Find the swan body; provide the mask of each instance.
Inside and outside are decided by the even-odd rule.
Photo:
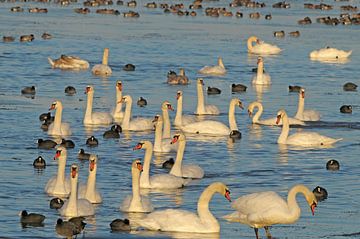
[[[267,125],[271,126],[282,125],[282,119],[277,125],[276,122],[277,118],[276,117],[267,119],[260,119],[261,116],[263,112],[263,107],[261,103],[256,101],[254,102],[252,102],[248,107],[248,111],[249,117],[252,117],[252,123],[254,124]],[[289,125],[304,125],[306,124],[302,121],[294,118],[288,118],[289,122]],[[258,107],[258,111],[253,116],[254,109]]]
[[[226,70],[221,57],[219,57],[218,60],[218,65],[214,66],[205,66],[198,71],[198,73],[208,75],[225,75],[227,71]]]
[[[322,146],[331,145],[343,139],[339,138],[341,139],[336,139],[321,135],[317,133],[313,132],[300,132],[293,134],[289,136],[289,124],[287,115],[285,111],[286,110],[280,110],[277,114],[277,121],[275,122],[279,122],[282,118],[283,123],[282,130],[277,142],[280,144],[285,144],[303,146]]]
[[[144,164],[143,172],[142,173],[140,179],[140,188],[145,188],[170,189],[181,188],[183,187],[190,182],[190,180],[179,177],[169,174],[160,174],[154,175],[150,177],[149,173],[150,169],[150,165],[153,151],[153,146],[151,142],[149,141],[140,141],[134,148],[134,150],[143,149],[145,149]]]
[[[108,61],[109,49],[107,48],[105,48],[103,54],[102,64],[98,64],[93,66],[92,71],[93,74],[99,76],[110,76],[112,74],[112,70],[111,69],[108,65]]]
[[[66,217],[70,217],[89,216],[94,215],[95,211],[93,206],[89,200],[85,199],[78,199],[78,195],[77,191],[78,187],[78,167],[76,164],[72,164],[71,167],[71,191],[69,199],[67,200],[59,211],[61,215]]]
[[[89,161],[89,174],[87,184],[80,187],[79,192],[79,198],[83,198],[95,204],[102,203],[102,197],[100,193],[96,188],[96,181],[97,163],[98,159],[97,155],[93,154],[90,154]]]
[[[119,79],[116,83],[115,90],[116,88],[116,97],[115,108],[112,113],[112,115],[115,121],[119,123],[121,123],[122,120],[124,116],[124,112],[122,110],[122,103],[120,102],[122,98],[122,83]]]
[[[198,121],[196,117],[192,115],[184,115],[182,114],[183,102],[183,92],[181,91],[177,91],[177,102],[176,115],[174,121],[174,125],[178,127],[189,124],[190,123],[196,122]]]
[[[216,115],[220,114],[220,112],[218,108],[214,105],[205,105],[204,99],[203,86],[204,85],[203,80],[202,78],[198,78],[197,81],[197,94],[198,98],[197,107],[195,114],[198,115]]]
[[[47,183],[45,187],[45,192],[49,195],[51,196],[66,197],[70,194],[71,187],[70,186],[70,181],[69,179],[65,179],[65,171],[67,155],[67,151],[65,147],[61,146],[59,146],[54,157],[54,160],[58,160],[58,168],[57,175],[51,178]]]
[[[313,59],[332,60],[348,58],[352,53],[352,50],[348,51],[340,50],[335,48],[327,47],[328,48],[324,48],[317,50],[315,50],[310,53],[310,58]]]
[[[235,117],[235,106],[238,106],[243,109],[242,103],[239,99],[235,98],[231,100],[229,107],[229,124],[230,128],[224,124],[220,122],[216,121],[208,120],[192,123],[181,127],[181,130],[186,133],[203,134],[212,135],[229,136],[231,132],[237,130],[238,132],[238,129]]]
[[[263,62],[263,58],[262,57],[258,57],[257,66],[257,73],[253,76],[252,80],[252,84],[259,85],[270,85],[271,83],[271,78],[269,74],[264,72],[263,70],[264,68]]]
[[[298,107],[296,115],[295,114],[294,118],[304,121],[319,121],[320,119],[320,114],[318,111],[312,110],[306,110],[304,109],[305,99],[305,89],[303,88],[301,88],[299,92],[299,96]]]
[[[139,161],[138,159],[133,161],[131,169],[132,175],[132,195],[128,195],[122,203],[120,207],[120,210],[124,212],[138,212],[145,213],[153,211],[153,207],[150,200],[147,198],[140,195],[140,173],[143,169],[140,160]]]
[[[80,59],[79,57],[74,56],[60,55],[62,56],[58,59],[53,60],[50,58],[48,58],[49,64],[50,64],[52,68],[57,68],[65,70],[84,70],[89,68],[89,63],[85,60]]]
[[[153,151],[156,152],[166,152],[177,151],[177,147],[175,145],[171,144],[171,140],[169,138],[165,139],[163,138],[162,133],[163,124],[163,120],[162,116],[158,115],[156,115],[153,121],[154,123],[155,121],[155,137]]]
[[[104,112],[93,112],[93,104],[94,88],[91,86],[87,86],[85,92],[87,95],[87,104],[83,122],[85,126],[92,125],[110,125],[113,121],[113,119],[110,113]]]
[[[70,129],[70,124],[62,122],[62,113],[63,107],[61,102],[60,101],[56,101],[51,105],[49,110],[56,110],[56,111],[53,123],[51,123],[48,127],[48,131],[47,131],[49,135],[60,136],[68,136],[72,134],[71,127]]]
[[[255,36],[252,36],[248,38],[247,43],[248,52],[250,53],[263,55],[278,54],[281,52],[281,49],[278,47],[277,46],[262,42]],[[256,42],[255,46],[251,44],[254,42]]]
[[[268,227],[275,224],[293,224],[299,219],[301,212],[300,208],[296,200],[296,196],[299,192],[304,195],[307,202],[311,209],[313,216],[317,202],[315,195],[304,185],[299,184],[292,187],[289,191],[288,196],[286,201],[275,192],[271,191],[254,193],[243,196],[238,198],[232,202],[232,207],[236,210],[234,213],[224,216],[225,219],[232,222],[239,222],[254,228],[258,239],[258,228],[264,227],[271,239],[271,236]]]
[[[220,231],[220,226],[217,220],[209,210],[209,203],[214,194],[218,193],[226,197],[230,202],[230,193],[226,185],[219,182],[215,182],[208,186],[202,193],[198,201],[197,206],[197,214],[186,210],[175,209],[159,210],[146,215],[143,219],[139,219],[136,223],[139,227],[145,228],[149,230],[162,231],[185,232],[208,233],[215,233]]]

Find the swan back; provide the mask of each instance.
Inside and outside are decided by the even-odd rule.
[[[338,59],[345,58],[349,57],[352,53],[352,50],[348,51],[341,50],[334,48],[333,48],[327,47],[329,48],[324,48],[317,50],[312,51],[310,54],[310,58],[317,59]]]

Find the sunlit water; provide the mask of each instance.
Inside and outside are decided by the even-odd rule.
[[[274,190],[285,198],[290,187],[300,183],[312,188],[319,185],[327,189],[330,198],[319,204],[313,217],[302,195],[297,198],[303,211],[300,219],[293,225],[278,225],[270,228],[275,238],[332,238],[355,237],[359,231],[360,201],[359,179],[360,131],[360,100],[358,92],[343,92],[342,85],[349,81],[360,83],[359,26],[340,26],[332,27],[315,23],[307,26],[297,26],[297,21],[309,15],[314,21],[317,16],[339,16],[339,2],[327,1],[337,7],[331,11],[310,10],[302,8],[304,2],[291,1],[292,7],[288,10],[271,8],[272,2],[264,9],[241,9],[245,16],[241,19],[224,17],[214,18],[206,17],[200,9],[196,18],[162,14],[164,10],[143,8],[145,1],[139,1],[136,9],[142,16],[137,19],[128,19],[118,16],[95,14],[95,8],[89,15],[80,15],[73,12],[73,8],[83,6],[79,3],[64,7],[53,4],[25,3],[0,3],[0,34],[16,36],[16,42],[0,44],[0,130],[1,138],[0,171],[1,179],[0,202],[0,236],[45,238],[58,237],[54,229],[59,213],[49,208],[50,197],[44,193],[44,187],[49,178],[58,172],[53,150],[38,150],[35,141],[39,138],[50,138],[40,129],[39,114],[47,111],[54,99],[62,100],[64,106],[63,120],[71,124],[73,134],[70,138],[76,143],[76,147],[68,151],[67,176],[71,162],[80,164],[80,182],[86,182],[88,164],[77,160],[77,153],[80,148],[99,155],[97,185],[105,201],[96,207],[95,217],[87,218],[86,238],[144,237],[172,237],[205,238],[205,235],[137,232],[116,234],[110,232],[109,223],[116,218],[135,217],[119,212],[119,206],[125,196],[131,193],[131,179],[130,166],[133,159],[143,157],[144,152],[131,150],[138,141],[145,139],[153,140],[153,133],[138,133],[122,134],[120,140],[103,140],[102,135],[106,127],[87,132],[82,123],[85,104],[84,87],[89,84],[95,87],[95,110],[109,111],[115,106],[115,80],[122,79],[124,86],[124,94],[130,94],[135,101],[140,95],[148,100],[148,106],[141,108],[133,105],[133,115],[151,117],[160,112],[160,103],[167,99],[176,107],[176,90],[184,90],[184,114],[192,114],[195,110],[197,70],[206,65],[214,65],[218,56],[222,56],[229,74],[223,77],[205,77],[205,86],[216,86],[222,90],[221,95],[206,97],[207,102],[218,106],[223,114],[211,118],[227,123],[228,103],[232,97],[239,97],[245,106],[257,99],[262,101],[265,109],[263,118],[275,117],[277,110],[285,107],[290,116],[296,113],[298,95],[287,91],[288,84],[299,84],[307,89],[306,108],[319,110],[323,122],[312,125],[306,129],[343,140],[331,148],[305,150],[291,147],[279,147],[276,141],[281,129],[276,127],[252,126],[245,110],[237,110],[236,116],[243,139],[233,142],[225,138],[189,137],[185,154],[185,162],[199,164],[205,171],[205,179],[193,181],[189,187],[173,192],[147,192],[156,209],[179,208],[195,211],[198,198],[203,189],[212,182],[221,181],[230,186],[232,198],[258,191]],[[266,71],[271,75],[273,84],[267,89],[251,87],[252,68],[256,66],[256,56],[247,55],[246,40],[250,35],[256,35],[266,41],[277,45],[284,50],[280,55],[264,59]],[[103,47],[110,48],[109,62],[114,74],[108,78],[94,77],[90,71],[71,72],[51,69],[46,57],[57,58],[62,54],[76,55],[89,61],[91,66],[101,62]],[[221,233],[209,238],[254,238],[254,231],[245,225],[227,223],[220,217],[231,212],[230,204],[221,196],[215,195],[209,207],[221,224]],[[309,51],[330,45],[345,50],[353,49],[353,54],[345,64],[316,62],[308,59]],[[46,215],[44,228],[21,228],[18,213],[24,209]],[[183,66],[192,82],[189,86],[170,86],[165,83],[168,70],[178,71]],[[151,170],[153,174],[167,172],[159,166],[174,154],[155,155]],[[300,30],[300,38],[274,38],[272,33],[277,30],[291,31]],[[273,14],[273,21],[248,19],[248,13],[255,11]],[[24,86],[36,85],[37,92],[34,100],[20,95],[20,91]],[[245,94],[231,95],[230,88],[231,83],[242,83],[249,87]],[[45,158],[48,166],[42,171],[33,170],[32,163],[39,154]],[[327,171],[324,166],[329,159],[339,160],[342,170],[335,172]],[[89,135],[95,135],[100,141],[99,147],[89,148],[84,144]],[[49,14],[27,13],[27,7],[48,7]],[[353,104],[353,114],[340,114],[339,109],[342,104]],[[35,41],[28,43],[19,43],[19,35],[35,34]],[[74,96],[65,96],[64,89],[67,85],[74,85],[78,93]],[[125,72],[121,67],[128,63],[136,64],[136,72]],[[226,2],[204,2],[204,6],[229,6]],[[9,8],[20,5],[26,10],[22,13],[11,13]],[[40,36],[45,30],[55,37],[50,40],[42,40]],[[111,6],[124,12],[127,7]],[[352,6],[360,1],[351,1]],[[170,112],[172,120],[175,114]]]

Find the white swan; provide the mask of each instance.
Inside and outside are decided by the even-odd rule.
[[[71,167],[71,191],[70,196],[69,198],[59,210],[59,211],[62,216],[69,217],[87,216],[94,215],[95,211],[93,205],[86,199],[78,199],[78,195],[77,191],[78,187],[78,167],[76,164],[72,164]]]
[[[271,78],[269,74],[268,73],[264,73],[263,57],[258,57],[257,64],[257,73],[253,76],[252,80],[252,84],[257,85],[267,85],[271,84]]]
[[[288,193],[287,202],[275,192],[271,191],[261,192],[249,194],[238,198],[232,202],[232,207],[237,211],[224,217],[225,219],[232,222],[239,222],[254,228],[257,239],[258,237],[258,228],[264,227],[268,238],[272,238],[268,227],[274,224],[290,224],[294,223],[300,218],[301,210],[296,200],[296,196],[298,193],[302,193],[311,209],[313,215],[317,205],[317,201],[315,196],[306,186],[299,184],[291,188]]]
[[[168,110],[170,110],[174,111],[171,104],[167,101],[164,101],[161,106],[163,121],[164,124],[162,138],[166,139],[166,138],[170,139],[171,137],[171,126],[169,114]]]
[[[162,116],[158,115],[157,114],[154,118],[153,122],[155,123],[155,133],[154,146],[153,151],[156,152],[166,152],[177,151],[177,147],[175,145],[171,144],[171,140],[169,139],[163,139],[162,134],[163,123],[163,119]]]
[[[89,158],[89,173],[87,183],[86,185],[81,185],[79,191],[79,198],[83,198],[95,204],[102,203],[102,197],[100,193],[96,188],[96,178],[98,158],[96,154],[91,154]]]
[[[124,212],[140,212],[145,213],[153,211],[153,207],[150,200],[149,199],[145,197],[140,195],[140,173],[143,169],[141,162],[139,159],[133,161],[131,169],[132,177],[132,195],[129,195],[125,198],[120,207],[120,210]]]
[[[195,114],[198,115],[216,115],[220,114],[220,112],[218,108],[214,105],[205,105],[204,99],[203,86],[204,85],[203,80],[202,78],[198,78],[197,81],[197,94],[198,98],[197,107]]]
[[[122,103],[120,102],[122,98],[122,83],[119,79],[118,81],[117,79],[115,88],[116,90],[116,97],[115,108],[112,113],[112,115],[114,119],[117,123],[121,123],[122,120],[124,116],[124,112],[122,110]]]
[[[277,54],[281,52],[281,49],[278,47],[277,46],[262,42],[256,36],[252,36],[248,38],[247,43],[248,52],[250,53],[263,55],[272,54]],[[254,42],[256,42],[255,46],[251,44]]]
[[[239,106],[242,110],[243,108],[242,102],[239,99],[235,98],[231,100],[229,107],[229,111],[228,115],[229,119],[229,124],[230,128],[224,124],[220,122],[211,120],[208,120],[192,123],[181,127],[181,130],[186,133],[205,134],[212,135],[229,136],[232,131],[238,131],[238,129],[235,117],[235,106]]]
[[[328,48],[324,48],[317,50],[312,51],[309,56],[312,59],[318,60],[316,59],[323,60],[334,60],[347,58],[352,54],[352,50],[348,51],[340,50],[335,48],[327,47]]]
[[[177,153],[175,162],[171,170],[170,169],[170,174],[180,177],[191,178],[199,179],[204,177],[204,171],[200,166],[193,164],[187,164],[183,165],[182,162],[185,149],[186,145],[186,140],[185,135],[181,134],[175,134],[172,139],[171,144],[176,144],[178,141],[178,151]]]
[[[108,62],[109,48],[105,48],[103,54],[102,64],[98,64],[93,66],[92,71],[92,72],[94,75],[103,76],[110,76],[112,74],[112,70],[111,69],[108,65]]]
[[[72,134],[71,127],[70,129],[70,124],[62,122],[62,113],[63,107],[61,102],[60,101],[57,101],[53,102],[49,109],[50,110],[56,110],[55,116],[54,118],[54,122],[50,124],[47,131],[49,135],[60,136],[68,136]]]
[[[282,119],[283,123],[282,130],[277,142],[280,144],[298,145],[301,146],[321,146],[330,145],[335,143],[338,141],[342,140],[342,138],[338,139],[336,139],[321,135],[317,133],[313,132],[300,132],[293,134],[289,136],[289,126],[288,117],[285,111],[286,110],[280,110],[277,114],[277,123]]]
[[[123,130],[135,131],[139,131],[152,130],[153,126],[152,119],[144,118],[139,118],[131,119],[132,101],[132,97],[129,95],[125,95],[119,103],[126,103],[126,106],[124,115],[123,120],[121,126]]]
[[[198,73],[208,75],[225,75],[227,71],[226,70],[221,57],[218,57],[218,65],[214,66],[205,66],[198,71]]]
[[[176,127],[180,127],[184,125],[186,125],[190,123],[196,122],[198,121],[196,117],[192,115],[184,115],[182,114],[183,102],[183,92],[181,91],[177,91],[177,102],[176,115],[174,120],[174,124]]]
[[[94,90],[93,86],[87,86],[85,92],[86,95],[87,93],[87,104],[83,122],[85,126],[92,125],[110,125],[113,121],[113,119],[110,113],[104,112],[93,112],[93,102]]]
[[[252,122],[253,124],[268,125],[273,126],[278,125],[282,125],[282,119],[277,125],[276,122],[276,117],[267,119],[260,119],[261,116],[263,112],[263,106],[260,102],[256,101],[254,102],[252,102],[248,107],[248,111],[249,117],[252,117]],[[294,118],[288,118],[289,122],[289,125],[304,125],[306,124],[302,121]],[[255,108],[259,109],[258,110],[254,116],[253,113]]]
[[[134,148],[134,150],[145,149],[144,164],[143,172],[142,172],[140,180],[140,187],[143,188],[169,189],[174,189],[183,187],[190,182],[190,180],[179,177],[169,174],[160,174],[154,175],[150,177],[149,172],[150,174],[150,166],[153,150],[153,146],[151,142],[149,141],[140,141]]]
[[[58,168],[57,175],[52,177],[47,183],[45,187],[45,192],[51,196],[63,197],[67,197],[70,193],[71,188],[70,185],[70,181],[69,179],[65,179],[65,171],[67,155],[67,151],[65,147],[61,146],[59,146],[54,157],[54,160],[58,159]]]
[[[52,68],[57,68],[65,70],[84,70],[89,68],[89,63],[85,60],[80,59],[79,57],[73,56],[61,55],[59,59],[52,60],[50,57],[48,57],[48,61]]]
[[[217,220],[209,210],[209,203],[215,193],[218,193],[224,196],[228,200],[230,201],[230,192],[227,186],[220,182],[216,182],[209,185],[202,193],[198,201],[197,206],[197,214],[186,210],[174,209],[169,209],[156,211],[151,213],[147,215],[142,219],[140,219],[134,223],[140,227],[150,230],[163,231],[184,232],[207,233],[215,233],[220,231],[220,225]]]
[[[304,121],[319,121],[320,119],[320,114],[318,111],[312,110],[304,110],[305,98],[305,89],[303,88],[301,88],[299,92],[299,97],[297,113],[295,114],[294,118]]]

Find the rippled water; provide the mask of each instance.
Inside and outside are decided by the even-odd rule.
[[[95,8],[89,15],[78,15],[71,10],[82,5],[78,3],[66,7],[32,2],[0,3],[1,35],[14,35],[17,39],[14,43],[0,43],[0,133],[2,137],[0,160],[1,185],[0,194],[0,236],[48,238],[57,236],[54,229],[59,213],[49,208],[50,197],[44,193],[44,187],[49,178],[57,173],[57,164],[52,160],[55,150],[38,150],[35,141],[39,138],[49,138],[40,128],[39,114],[47,111],[54,99],[62,100],[64,106],[63,119],[71,124],[73,134],[70,138],[76,143],[75,149],[69,149],[67,165],[75,162],[80,164],[80,182],[86,182],[88,164],[77,161],[76,155],[80,148],[99,155],[100,161],[98,170],[97,185],[105,201],[96,207],[96,216],[87,219],[86,238],[143,237],[173,237],[204,238],[204,235],[137,232],[117,234],[110,233],[109,223],[115,218],[134,217],[120,212],[119,205],[131,189],[130,165],[133,159],[143,156],[144,152],[131,150],[138,141],[145,139],[153,140],[153,133],[124,133],[119,140],[103,140],[102,135],[106,127],[87,132],[82,123],[85,104],[83,90],[89,83],[95,86],[95,110],[109,111],[115,104],[115,80],[123,80],[125,94],[130,94],[135,99],[142,96],[149,101],[146,108],[133,107],[133,114],[150,117],[160,111],[160,103],[167,99],[176,106],[175,94],[180,89],[184,91],[184,114],[191,114],[195,109],[197,71],[203,66],[215,64],[217,56],[222,56],[229,73],[223,77],[205,77],[205,85],[222,88],[222,95],[206,97],[207,102],[218,106],[223,114],[211,118],[227,123],[228,103],[232,97],[239,97],[245,106],[257,99],[262,100],[265,110],[263,118],[274,117],[279,108],[286,108],[290,116],[296,112],[298,96],[287,91],[288,84],[300,84],[307,89],[306,107],[321,111],[322,122],[310,125],[306,129],[343,140],[332,148],[300,150],[296,148],[284,148],[275,143],[281,128],[252,126],[245,109],[236,113],[242,140],[234,142],[227,139],[189,137],[185,154],[185,161],[199,164],[205,171],[205,179],[193,181],[189,187],[173,192],[147,192],[156,209],[179,208],[195,211],[198,197],[204,188],[212,182],[221,181],[230,186],[232,198],[258,191],[274,190],[286,198],[288,188],[301,182],[311,189],[318,185],[327,188],[330,197],[319,205],[313,218],[302,196],[297,197],[303,213],[295,224],[274,226],[271,230],[275,238],[333,238],[358,237],[360,206],[359,174],[360,136],[360,100],[358,92],[343,92],[342,85],[349,81],[360,83],[359,26],[326,26],[315,23],[307,26],[299,26],[296,22],[306,16],[339,16],[339,2],[327,1],[337,6],[334,10],[324,12],[304,9],[302,1],[291,1],[292,7],[287,10],[270,8],[273,1],[264,9],[241,9],[246,14],[243,19],[206,17],[200,10],[195,18],[163,14],[161,9],[147,9],[142,7],[146,1],[139,1],[137,10],[142,16],[138,19],[126,19],[122,17],[95,14]],[[265,58],[265,67],[271,76],[273,84],[267,89],[258,89],[251,86],[252,68],[256,66],[256,57],[247,54],[246,39],[251,35],[255,35],[284,49],[280,55]],[[114,74],[108,78],[99,78],[91,75],[91,71],[71,72],[51,69],[46,57],[58,58],[61,54],[76,55],[89,61],[91,65],[100,63],[104,46],[110,48],[109,62]],[[210,208],[221,224],[221,234],[208,237],[235,238],[254,238],[254,232],[248,226],[225,222],[221,217],[231,212],[230,204],[222,196],[216,195],[211,202]],[[347,50],[354,49],[350,61],[344,64],[309,61],[308,52],[328,45]],[[19,222],[18,212],[24,209],[46,215],[45,226],[38,228],[22,228]],[[187,86],[170,86],[165,83],[168,70],[177,70],[182,66],[193,83]],[[291,31],[300,30],[301,37],[277,39],[271,34],[277,30]],[[159,165],[174,154],[155,155],[152,173],[164,172]],[[250,87],[245,94],[232,95],[229,88],[232,83],[242,83]],[[263,14],[272,13],[274,20],[251,20],[246,15],[257,10]],[[42,171],[33,170],[32,162],[40,154],[46,159],[48,166]],[[34,99],[21,96],[20,89],[34,84],[38,90]],[[330,159],[340,160],[341,170],[337,172],[326,171],[325,164]],[[92,134],[99,138],[100,146],[93,148],[86,147],[85,140]],[[36,6],[49,8],[49,14],[30,14],[25,9]],[[19,35],[31,33],[35,34],[35,41],[28,43],[18,43]],[[339,109],[342,104],[353,104],[353,114],[340,114]],[[76,86],[76,96],[65,96],[64,89],[67,85]],[[125,72],[121,67],[128,63],[136,64],[136,72]],[[13,13],[8,10],[17,5],[25,7],[24,13]],[[229,6],[224,2],[204,2],[204,6]],[[41,40],[40,35],[46,31],[55,37],[50,40]],[[124,12],[126,7],[112,6]],[[356,6],[360,1],[351,1]]]

